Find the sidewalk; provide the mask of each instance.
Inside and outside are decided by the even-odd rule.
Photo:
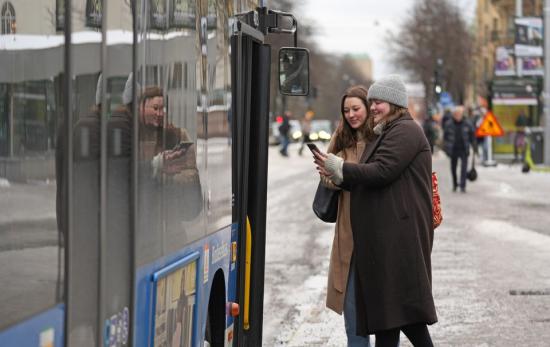
[[[433,290],[439,322],[429,328],[436,346],[550,346],[550,212],[550,175],[541,173],[522,174],[520,166],[500,165],[496,167],[478,167],[478,181],[468,183],[466,194],[452,192],[449,160],[441,153],[434,156],[433,167],[439,176],[444,219],[442,226],[436,230],[432,258]],[[286,208],[292,210],[296,226],[280,220],[268,220],[268,256],[266,260],[266,301],[264,325],[264,346],[345,346],[346,341],[342,317],[325,308],[326,280],[333,226],[319,222],[310,211],[312,194],[315,185],[307,182],[312,177],[304,174],[304,181],[292,184],[296,190],[292,196],[305,195],[305,199]],[[274,159],[270,164],[298,167],[302,165],[300,159],[291,157],[287,160]],[[270,196],[279,201],[285,201],[287,192],[272,192]],[[410,344],[402,334],[400,347],[410,347]],[[281,247],[288,244],[292,239],[292,248],[281,253]],[[300,184],[312,192],[299,192]],[[284,209],[277,205],[277,211]]]

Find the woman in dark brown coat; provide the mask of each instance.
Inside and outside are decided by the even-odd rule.
[[[407,104],[406,89],[399,76],[391,75],[377,81],[369,89],[368,96],[375,132],[380,136],[367,146],[358,164],[348,163],[331,154],[317,153],[315,161],[321,174],[328,177],[335,183],[351,192],[351,214],[356,272],[357,334],[364,336],[375,333],[377,347],[386,346],[394,347],[398,344],[400,330],[404,332],[414,346],[433,346],[427,326],[437,321],[431,286],[431,253],[433,242],[431,170],[431,154],[429,145],[421,129],[406,110]]]

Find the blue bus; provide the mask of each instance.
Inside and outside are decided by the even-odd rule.
[[[267,36],[278,33],[293,34],[296,47],[297,23],[292,15],[267,9],[262,1],[244,0],[1,0],[0,5],[0,253],[0,346],[145,346],[261,346],[262,333],[269,96],[272,48],[264,42]],[[308,51],[292,47],[279,51],[279,92],[289,95],[308,95]]]

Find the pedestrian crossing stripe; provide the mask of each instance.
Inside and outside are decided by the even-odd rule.
[[[491,111],[488,111],[485,115],[482,122],[476,131],[476,137],[490,136],[499,137],[504,135],[504,131],[497,119]]]

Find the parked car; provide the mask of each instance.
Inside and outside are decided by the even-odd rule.
[[[326,142],[330,141],[332,133],[331,124],[331,120],[311,120],[311,126],[310,141],[319,141]]]

